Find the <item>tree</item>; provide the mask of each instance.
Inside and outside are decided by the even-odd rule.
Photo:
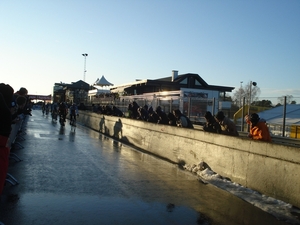
[[[220,93],[219,98],[223,100],[221,101],[228,101],[232,102],[233,100],[231,96],[230,95],[229,96],[227,92],[224,97],[223,93]]]
[[[269,108],[273,107],[272,104],[273,103],[269,100],[263,100],[261,101],[256,101],[252,102],[252,104],[250,105],[256,106],[267,107],[271,107]]]
[[[253,85],[255,82],[248,81],[250,82],[245,85],[246,86],[242,86],[242,82],[240,87],[234,94],[233,92],[233,97],[232,97],[234,102],[236,102],[239,107],[241,107],[243,103],[243,99],[245,96],[245,104],[248,105],[250,100],[251,104],[253,101],[257,101],[260,94],[260,88],[256,86]],[[250,98],[250,87],[251,89],[251,101]]]
[[[281,106],[282,104],[283,106],[284,102],[285,97],[286,97],[286,103],[289,104],[296,104],[296,101],[293,100],[293,96],[291,95],[286,95],[288,96],[282,96],[278,98],[278,102]]]

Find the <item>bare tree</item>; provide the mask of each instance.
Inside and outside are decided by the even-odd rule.
[[[250,82],[243,86],[241,81],[241,85],[239,89],[234,93],[233,94],[233,99],[237,104],[240,108],[242,106],[242,102],[244,97],[245,97],[245,104],[249,105],[248,104],[258,100],[258,96],[260,95],[260,88],[257,86],[253,84],[256,82],[248,81]],[[250,87],[251,89],[251,101],[250,98]]]
[[[278,104],[283,105],[284,103],[284,99],[286,96],[286,103],[289,104],[294,104],[297,102],[293,101],[293,96],[291,95],[288,95],[284,96],[278,97]]]

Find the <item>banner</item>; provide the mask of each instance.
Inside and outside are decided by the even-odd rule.
[[[51,95],[28,95],[29,99],[34,100],[46,100],[51,101],[52,97]]]

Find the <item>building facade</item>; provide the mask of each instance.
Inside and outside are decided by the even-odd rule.
[[[88,99],[88,93],[90,89],[90,85],[87,83],[81,80],[80,80],[76,82],[72,82],[71,84],[62,83],[55,83],[53,89],[53,102],[59,103],[60,102],[65,102],[68,104],[72,104],[74,103],[78,105],[81,104],[86,104]]]
[[[153,107],[155,109],[158,105],[162,107],[165,112],[171,112],[173,109],[178,108],[186,115],[190,117],[203,117],[206,111],[210,111],[213,113],[221,110],[225,111],[231,109],[231,102],[225,100],[226,93],[234,91],[234,87],[208,85],[198,74],[190,73],[178,75],[178,71],[173,70],[171,76],[154,80],[137,80],[134,82],[122,85],[116,86],[110,89],[111,93],[118,94],[121,102],[126,102],[135,101],[142,105],[146,104]]]

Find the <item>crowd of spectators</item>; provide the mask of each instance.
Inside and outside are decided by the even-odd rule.
[[[22,87],[17,91],[15,93],[13,88],[8,84],[0,83],[0,196],[2,196],[3,189],[6,181],[8,170],[9,160],[9,156],[12,145],[12,141],[15,137],[11,136],[17,134],[11,129],[15,127],[14,125],[22,121],[26,115],[31,115],[31,102],[28,97],[28,92],[26,88]]]
[[[182,114],[180,110],[176,109],[169,113],[164,112],[160,106],[158,106],[154,110],[152,106],[145,105],[140,107],[137,102],[134,101],[128,105],[126,115],[127,118],[135,119],[153,123],[162,124],[187,128],[194,128],[192,123],[189,118]],[[107,105],[103,106],[99,105],[92,105],[92,111],[101,114],[108,115],[112,116],[125,117],[125,114],[119,109],[115,106]]]
[[[169,113],[164,112],[159,105],[155,110],[147,105],[139,106],[137,102],[133,101],[133,102],[129,104],[127,109],[126,116],[128,118],[140,120],[149,122],[153,123],[162,124],[181,127],[193,129],[194,127],[192,123],[188,117],[183,114],[178,108]],[[203,126],[203,131],[215,133],[232,136],[239,136],[239,133],[234,122],[224,115],[223,111],[219,111],[216,115],[212,115],[210,111],[207,111],[204,116],[207,122]],[[246,122],[250,125],[250,129],[248,137],[255,140],[261,140],[271,142],[271,137],[268,128],[264,119],[260,119],[257,114],[254,113],[250,115],[245,117]],[[98,105],[92,105],[92,111],[101,114],[121,117],[125,117],[125,114],[119,109],[115,106],[106,105],[102,107],[99,103]]]
[[[209,110],[205,114],[206,123],[203,127],[203,130],[207,132],[217,133],[226,135],[235,136],[239,136],[239,134],[236,128],[236,124],[233,121],[226,117],[222,111],[219,111],[214,117]],[[249,115],[246,115],[244,119],[245,119],[246,123],[250,125],[249,130],[248,137],[254,140],[259,140],[268,142],[272,142],[272,138],[271,137],[270,132],[266,123],[266,120],[260,118],[258,114],[257,113],[253,113]]]

